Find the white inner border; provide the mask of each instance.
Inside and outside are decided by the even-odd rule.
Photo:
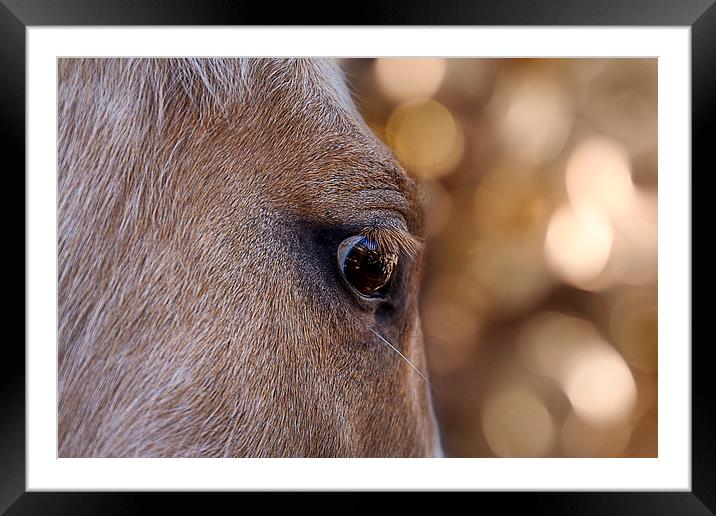
[[[691,236],[690,162],[690,28],[560,28],[546,27],[524,28],[205,28],[119,28],[27,27],[27,262],[27,490],[155,490],[306,489],[310,488],[343,489],[616,490],[690,490],[691,416],[690,369],[691,354],[690,301]],[[57,56],[334,56],[593,57],[658,57],[659,181],[659,458],[653,459],[56,459],[56,186],[56,60]]]

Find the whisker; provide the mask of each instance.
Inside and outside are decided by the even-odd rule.
[[[433,390],[437,392],[436,388],[432,384],[414,364],[408,359],[394,346],[374,329],[369,328],[372,333],[374,334],[392,349],[420,375],[423,379]]]

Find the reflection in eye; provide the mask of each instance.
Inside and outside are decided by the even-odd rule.
[[[398,254],[381,249],[377,241],[365,236],[354,236],[344,240],[339,246],[337,255],[338,265],[343,277],[350,286],[363,297],[376,297],[383,294],[391,279],[398,261]]]

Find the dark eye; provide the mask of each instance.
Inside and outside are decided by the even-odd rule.
[[[339,245],[337,255],[339,269],[347,283],[360,295],[366,297],[376,297],[384,293],[391,279],[398,261],[397,254],[380,249],[378,244],[373,240],[363,236],[353,236],[345,240]]]

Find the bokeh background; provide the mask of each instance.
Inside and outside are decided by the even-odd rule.
[[[447,457],[657,457],[657,60],[651,59],[342,59],[359,107],[375,133],[392,148],[408,172],[418,178],[427,204],[428,254],[421,309],[434,401]]]

